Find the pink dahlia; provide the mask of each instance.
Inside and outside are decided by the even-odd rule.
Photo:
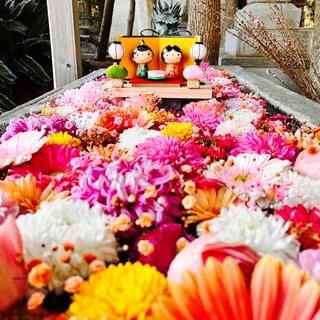
[[[202,158],[195,145],[192,141],[183,142],[179,139],[174,137],[166,136],[160,136],[158,137],[150,138],[144,143],[139,145],[134,155],[137,157],[146,157],[152,161],[159,164],[164,165],[170,165],[176,169],[179,173],[186,172],[190,173],[195,172],[199,169],[204,167],[204,159]]]
[[[249,132],[241,138],[237,142],[234,149],[231,151],[231,155],[235,156],[242,153],[259,154],[269,154],[273,158],[278,158],[284,160],[294,161],[297,151],[297,149],[293,146],[288,144],[285,137],[283,137],[276,133],[266,133],[260,134],[256,132]]]
[[[0,169],[4,168],[12,164],[17,165],[21,164],[30,160],[33,154],[37,152],[49,139],[48,137],[44,137],[44,131],[29,131],[23,132],[17,134],[8,140],[1,143],[0,148]]]
[[[221,120],[220,118],[216,116],[213,112],[207,111],[195,110],[189,112],[176,120],[179,122],[191,122],[195,130],[195,126],[196,127],[201,135],[210,136],[213,134]]]
[[[175,173],[171,166],[155,163],[142,157],[141,159],[131,162],[122,159],[115,162],[98,167],[93,164],[88,166],[87,170],[80,174],[78,186],[73,187],[72,192],[73,199],[79,199],[88,201],[90,205],[100,204],[107,214],[117,217],[123,218],[131,225],[135,225],[141,228],[155,226],[172,221],[181,214],[179,206],[181,202],[180,185]]]
[[[11,216],[15,218],[18,215],[19,211],[19,207],[17,203],[9,198],[9,197],[4,191],[0,190],[0,225],[3,223],[8,216]]]
[[[20,166],[10,170],[10,175],[23,176],[27,176],[29,173],[36,177],[38,181],[38,185],[42,185],[45,186],[52,181],[55,181],[57,186],[58,184],[60,189],[63,184],[67,183],[68,172],[72,172],[70,161],[80,155],[79,150],[65,145],[59,145],[53,144],[51,145],[46,145],[40,149],[37,153],[33,155],[31,161]]]
[[[165,274],[169,268],[172,261],[175,257],[178,252],[178,240],[182,238],[184,234],[184,229],[182,225],[175,223],[169,223],[161,226],[154,230],[148,232],[142,235],[136,239],[130,258],[134,261],[139,261],[144,264],[148,264],[157,268],[161,272]]]

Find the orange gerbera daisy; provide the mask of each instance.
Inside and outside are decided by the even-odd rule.
[[[0,181],[0,189],[7,193],[11,199],[17,202],[21,208],[27,211],[36,212],[40,206],[41,202],[45,201],[47,202],[51,202],[57,199],[61,199],[69,197],[69,191],[59,192],[53,189],[54,183],[48,184],[46,188],[42,189],[36,186],[36,179],[33,175],[29,174],[28,175],[15,180],[9,177],[2,181]]]
[[[196,275],[188,271],[184,273],[182,284],[170,284],[171,297],[162,297],[153,305],[153,319],[180,320],[190,320],[194,319],[209,320],[292,320],[297,319],[302,320],[320,320],[320,286],[318,282],[310,279],[306,273],[297,269],[294,265],[284,265],[282,261],[270,256],[264,256],[256,265],[251,278],[250,289],[246,284],[245,278],[236,261],[229,257],[222,263],[210,257]]]
[[[114,110],[109,110],[103,115],[98,119],[97,127],[108,132],[116,131],[119,133],[129,128],[136,126],[143,128],[150,128],[153,124],[153,120],[147,111],[137,106],[130,106],[121,108],[119,107]]]
[[[234,194],[229,188],[223,187],[215,187],[207,189],[197,189],[195,193],[187,196],[183,199],[182,203],[187,211],[187,216],[185,222],[187,224],[197,223],[217,217],[219,215],[221,208],[226,207],[233,203],[236,198]]]

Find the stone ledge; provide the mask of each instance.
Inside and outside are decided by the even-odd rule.
[[[238,66],[221,66],[220,68],[232,73],[241,85],[256,93],[266,100],[267,100],[270,105],[281,113],[292,116],[299,121],[306,121],[308,126],[313,127],[320,124],[320,104],[281,86],[276,84],[273,82],[246,70]]]
[[[67,85],[62,88],[52,90],[52,91],[48,92],[43,95],[32,100],[9,111],[5,112],[0,115],[0,126],[7,125],[12,118],[17,118],[31,113],[32,112],[39,112],[47,103],[55,100],[59,96],[66,91],[72,89],[79,87],[86,82],[94,79],[104,74],[105,69],[100,69],[89,74]]]
[[[316,103],[309,99],[262,77],[248,71],[238,66],[220,66],[218,67],[232,73],[240,84],[264,98],[274,109],[284,114],[291,115],[298,121],[306,120],[309,126],[314,127],[320,123],[320,104]],[[12,119],[27,115],[31,112],[39,112],[43,106],[57,98],[60,95],[67,90],[79,87],[85,82],[103,75],[105,71],[104,69],[100,69],[60,89],[54,90],[44,95],[14,109],[0,115],[0,134],[4,131],[11,118]]]

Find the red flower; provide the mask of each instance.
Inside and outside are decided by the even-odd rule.
[[[300,204],[295,207],[284,206],[281,210],[277,210],[276,214],[282,217],[286,221],[292,222],[291,223],[289,231],[291,233],[295,233],[297,238],[301,243],[303,249],[316,249],[320,247],[320,212],[318,208],[314,208],[309,211],[302,205]]]

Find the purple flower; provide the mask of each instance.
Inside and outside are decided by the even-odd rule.
[[[294,161],[297,153],[297,149],[295,147],[288,144],[285,137],[280,136],[279,134],[270,132],[268,133],[260,134],[256,132],[250,132],[245,135],[236,143],[235,148],[231,151],[231,155],[236,156],[241,153],[258,154],[268,154],[272,156],[272,158],[278,158],[284,160]]]
[[[147,227],[170,222],[181,214],[179,206],[181,202],[180,185],[175,172],[171,166],[152,163],[152,161],[143,158],[138,160],[130,162],[122,159],[109,164],[107,163],[99,167],[89,164],[88,169],[80,174],[79,181],[79,186],[72,188],[72,195],[74,199],[79,199],[88,201],[91,206],[97,203],[101,205],[107,214],[117,217],[124,214],[133,223],[139,219],[151,214],[151,223]]]
[[[33,130],[40,131],[44,130],[46,135],[62,131],[62,132],[66,132],[70,134],[74,134],[77,129],[75,123],[69,120],[60,118],[58,115],[48,116],[32,114],[28,117],[20,118],[11,120],[10,123],[6,129],[6,131],[1,138],[1,142],[5,141],[9,139],[15,135],[21,132],[31,131]]]

